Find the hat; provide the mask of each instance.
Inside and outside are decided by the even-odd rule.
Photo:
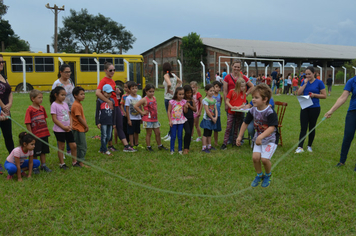
[[[102,87],[104,88],[102,89],[104,92],[111,93],[114,91],[111,86],[112,85],[106,84]]]

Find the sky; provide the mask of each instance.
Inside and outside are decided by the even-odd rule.
[[[44,6],[48,3],[52,6],[65,6],[65,11],[59,12],[58,27],[63,27],[62,22],[63,17],[69,17],[71,8],[79,12],[83,7],[87,9],[90,14],[96,15],[100,13],[125,26],[137,39],[133,45],[133,49],[129,50],[126,54],[140,54],[149,49],[174,36],[185,36],[192,32],[196,32],[203,38],[223,38],[257,40],[292,42],[356,46],[356,20],[353,16],[356,5],[356,0],[341,0],[337,1],[323,0],[300,0],[296,1],[284,0],[253,0],[248,1],[232,0],[219,1],[205,0],[186,0],[174,1],[152,0],[109,0],[105,1],[89,0],[58,0],[54,1],[44,0],[4,0],[4,4],[10,7],[3,19],[8,20],[16,34],[30,43],[30,49],[35,52],[40,51],[46,52],[46,45],[51,44],[54,33],[54,13]]]

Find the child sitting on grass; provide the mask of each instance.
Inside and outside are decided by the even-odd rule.
[[[238,137],[236,140],[236,145],[240,146],[243,135],[249,123],[253,121],[256,132],[253,138],[254,144],[252,158],[257,175],[251,185],[253,187],[257,187],[262,180],[261,187],[267,187],[270,185],[272,173],[271,172],[271,162],[270,160],[274,153],[277,147],[279,138],[279,134],[277,129],[278,125],[278,117],[275,111],[269,105],[269,100],[272,95],[272,91],[267,84],[259,84],[254,89],[252,93],[252,101],[254,106],[249,110],[243,123]],[[261,164],[262,161],[266,173],[263,175]]]
[[[5,168],[8,172],[7,180],[13,179],[13,175],[17,173],[18,181],[22,181],[22,177],[26,176],[24,170],[29,170],[27,177],[31,179],[32,172],[34,168],[38,168],[40,165],[40,161],[36,159],[33,159],[33,155],[35,147],[35,143],[36,141],[34,136],[25,132],[19,133],[20,146],[13,149],[9,156],[7,158],[4,165]]]

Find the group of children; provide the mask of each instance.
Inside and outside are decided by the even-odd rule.
[[[220,149],[225,149],[233,126],[235,125],[233,136],[237,146],[241,145],[243,134],[249,123],[253,120],[256,132],[254,139],[253,158],[255,168],[258,175],[252,183],[253,188],[263,181],[262,187],[269,187],[271,172],[271,166],[270,159],[276,149],[278,141],[278,133],[276,128],[278,124],[277,114],[267,105],[272,95],[271,89],[265,84],[258,85],[252,93],[252,100],[254,107],[248,111],[244,123],[243,119],[244,115],[239,109],[244,109],[246,104],[246,83],[243,79],[239,78],[234,89],[229,92],[226,98],[227,109],[227,127],[225,132],[224,141]],[[167,115],[169,122],[171,136],[170,143],[170,153],[174,154],[176,137],[178,137],[178,154],[188,154],[193,133],[194,125],[197,129],[199,139],[203,128],[202,151],[208,153],[216,149],[212,145],[212,134],[214,130],[215,146],[218,142],[218,134],[221,130],[220,110],[223,99],[220,93],[222,85],[218,80],[205,86],[206,95],[204,99],[197,89],[197,83],[193,81],[183,87],[176,87],[173,97],[169,102]],[[26,114],[25,123],[29,132],[20,133],[20,147],[14,149],[7,159],[4,166],[9,173],[8,180],[16,173],[19,181],[25,175],[23,171],[29,169],[28,177],[33,173],[39,173],[39,169],[48,172],[52,172],[46,165],[46,155],[49,151],[48,142],[49,133],[46,120],[47,116],[45,109],[41,104],[43,99],[42,93],[37,90],[31,90],[30,95],[32,103],[27,110]],[[59,86],[53,89],[50,94],[51,114],[54,125],[53,129],[58,145],[58,156],[61,169],[67,169],[63,156],[66,141],[70,148],[73,167],[89,167],[83,164],[87,148],[85,133],[89,130],[84,114],[81,102],[85,99],[85,90],[80,87],[75,87],[72,92],[75,99],[70,111],[68,106],[64,101],[67,93],[63,87]],[[150,141],[153,130],[159,150],[169,150],[161,144],[160,131],[160,123],[157,116],[157,101],[154,95],[155,87],[148,83],[143,90],[143,98],[137,94],[137,84],[131,80],[125,84],[124,89],[126,93],[121,100],[122,110],[124,117],[122,126],[127,128],[125,132],[129,138],[131,146],[137,146],[141,123],[146,132],[146,143],[148,151],[153,151]],[[108,142],[112,137],[112,130],[115,126],[115,110],[99,98],[97,101],[96,124],[101,131],[101,146],[99,152],[110,155],[106,147]],[[108,100],[114,91],[109,84],[103,86],[102,93]],[[262,175],[261,164],[261,159],[267,173]],[[204,108],[203,118],[199,124],[199,117]],[[183,129],[185,130],[184,147],[183,152]],[[237,131],[241,125],[240,132],[237,138]],[[31,131],[36,137],[31,136]],[[40,161],[36,160],[40,156]]]

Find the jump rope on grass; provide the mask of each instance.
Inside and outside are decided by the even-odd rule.
[[[138,186],[153,191],[165,193],[177,195],[193,197],[212,198],[225,198],[234,196],[243,193],[253,188],[251,186],[244,189],[240,190],[227,194],[220,195],[202,194],[196,194],[183,192],[179,192],[170,190],[153,187],[136,182],[102,168],[84,160],[80,160],[81,162],[94,168],[98,170],[106,173],[112,176],[120,179],[130,184]],[[271,171],[276,168],[277,165],[282,161],[299,145],[299,141],[277,160],[272,166]],[[73,158],[74,157],[68,154],[54,146],[46,142],[41,139],[39,139],[42,143],[46,144],[50,147],[64,154]],[[27,131],[27,129],[15,120],[10,117],[6,117],[14,122],[14,123],[27,132],[34,136],[36,136],[31,132]],[[311,130],[302,138],[304,139],[320,125],[327,118],[323,117],[321,121]]]

